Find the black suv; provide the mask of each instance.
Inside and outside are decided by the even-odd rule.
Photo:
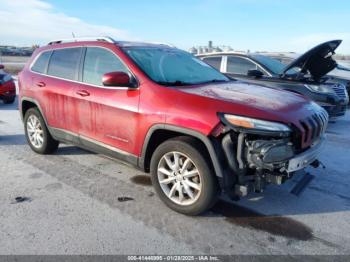
[[[310,98],[326,109],[331,118],[345,115],[349,99],[345,85],[336,81],[331,81],[324,76],[335,68],[338,65],[332,57],[336,48],[340,45],[341,40],[334,40],[322,44],[315,47],[293,61],[287,66],[281,62],[273,58],[256,53],[235,53],[231,52],[225,53],[217,53],[198,55],[202,60],[232,78],[238,79],[272,88],[282,89],[301,94]]]

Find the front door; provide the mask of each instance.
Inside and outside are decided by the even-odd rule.
[[[94,144],[100,148],[103,147],[120,153],[133,154],[135,151],[135,141],[137,130],[137,121],[139,98],[139,89],[130,89],[127,87],[104,87],[102,83],[102,78],[105,73],[120,71],[130,73],[128,69],[118,57],[115,53],[108,49],[99,47],[87,47],[85,51],[85,56],[81,72],[80,83],[75,86],[76,102],[76,109],[79,116],[79,134],[83,143],[86,142]]]

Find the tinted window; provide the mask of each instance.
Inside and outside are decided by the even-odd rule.
[[[84,65],[83,72],[83,82],[92,84],[102,86],[102,78],[105,73],[115,72],[117,71],[128,72],[127,68],[124,65],[113,53],[105,49],[99,48],[87,48]]]
[[[66,49],[61,49],[53,51],[53,53],[51,57],[48,69],[48,74],[54,76],[66,79],[72,80],[76,80],[76,73],[77,71],[80,58],[81,48],[64,48]]]
[[[257,69],[257,65],[252,62],[244,58],[239,57],[229,56],[227,60],[227,72],[229,73],[233,73],[238,74],[247,75],[249,69],[250,70]]]
[[[203,61],[220,71],[221,66],[221,62],[222,58],[220,57],[206,57],[208,58],[204,58]]]
[[[45,52],[41,53],[35,62],[31,69],[36,72],[41,73],[46,73],[46,70],[51,53],[51,51],[47,52]]]
[[[282,60],[280,60],[266,56],[260,55],[252,55],[253,58],[263,65],[273,73],[276,74],[282,74],[286,66],[286,64],[288,64],[293,60],[289,60],[289,62],[283,62],[283,59],[285,58],[279,58]],[[288,74],[294,74],[298,73],[298,71],[294,69],[288,71]]]

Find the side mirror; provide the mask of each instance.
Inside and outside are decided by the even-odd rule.
[[[0,64],[0,70],[3,70],[5,67],[3,64]]]
[[[263,77],[264,73],[259,70],[254,69],[252,70],[248,70],[247,76],[248,75],[250,77],[260,78]]]
[[[111,72],[103,75],[102,80],[102,82],[104,86],[117,87],[132,87],[132,88],[136,87],[136,84],[133,78],[128,74],[124,72]]]

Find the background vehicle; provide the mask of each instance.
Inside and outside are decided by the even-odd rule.
[[[199,57],[204,61],[232,78],[240,79],[255,84],[257,84],[272,88],[283,89],[304,95],[313,100],[326,109],[331,117],[341,116],[345,114],[349,100],[344,84],[324,78],[326,74],[335,68],[336,62],[328,55],[333,53],[342,41],[331,41],[315,47],[286,66],[278,60],[260,54],[250,53],[217,53],[200,55]]]
[[[13,78],[8,74],[3,71],[4,67],[4,66],[0,64],[0,100],[3,100],[4,103],[9,104],[14,102],[15,101],[16,93],[16,87]]]
[[[337,65],[335,69],[334,69],[323,78],[327,79],[327,82],[335,83],[340,83],[346,86],[347,92],[349,97],[350,91],[350,62],[348,61],[337,61]],[[264,53],[265,56],[268,56],[272,58],[277,60],[286,65],[290,64],[293,60],[297,57],[296,54],[286,54],[268,53]]]
[[[30,61],[19,75],[20,101],[20,111],[24,121],[26,138],[33,151],[42,154],[52,153],[57,149],[59,142],[72,143],[83,148],[121,159],[151,174],[152,183],[161,199],[171,208],[185,214],[196,215],[213,206],[220,190],[233,197],[245,196],[250,188],[261,193],[267,183],[281,184],[308,165],[318,166],[317,156],[324,141],[323,134],[327,126],[328,118],[327,112],[314,103],[292,93],[230,80],[224,75],[188,53],[166,45],[126,42],[117,42],[109,38],[59,40],[37,50]]]

